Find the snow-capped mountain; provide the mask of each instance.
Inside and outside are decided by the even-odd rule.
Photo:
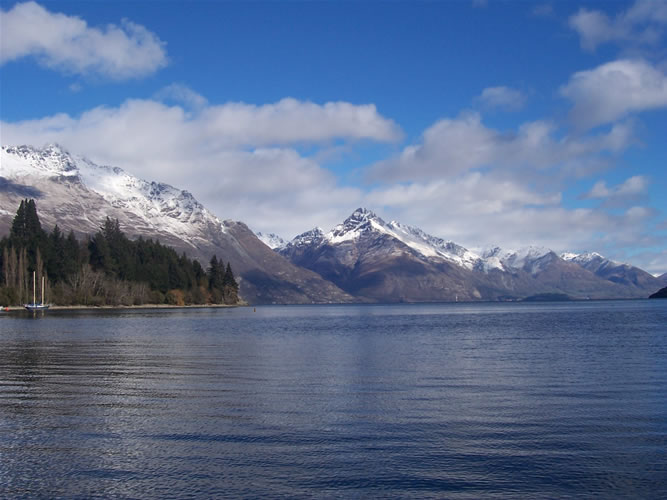
[[[298,247],[329,244],[334,245],[357,240],[371,233],[383,234],[394,238],[424,257],[442,259],[471,270],[478,262],[479,256],[463,247],[454,243],[430,235],[418,228],[402,224],[396,221],[386,222],[370,210],[363,208],[358,208],[345,221],[326,233],[320,228],[315,228],[294,238],[291,242],[284,246]]]
[[[98,165],[84,158],[70,154],[57,145],[50,145],[40,150],[28,146],[2,147],[1,176],[18,184],[23,184],[40,190],[41,186],[55,183],[61,185],[64,191],[72,192],[83,188],[93,195],[97,195],[114,208],[113,213],[122,212],[125,218],[131,217],[134,232],[148,235],[162,233],[177,234],[180,240],[186,242],[193,248],[197,248],[205,234],[209,240],[209,232],[226,232],[226,224],[205,208],[187,191],[179,190],[167,184],[144,181],[118,168]],[[100,210],[85,210],[71,214],[86,233],[100,226]],[[49,213],[44,213],[42,218],[49,219]]]
[[[276,250],[296,264],[313,270],[350,293],[375,300],[391,301],[402,300],[407,301],[497,299],[512,299],[544,293],[599,298],[645,296],[654,284],[650,281],[621,281],[587,268],[581,260],[564,259],[548,248],[531,246],[515,250],[509,250],[495,247],[478,254],[456,243],[432,236],[419,229],[393,221],[388,223],[371,211],[361,207],[328,232],[317,228],[302,234]]]
[[[261,232],[257,232],[255,233],[259,240],[261,241],[270,248],[274,250],[282,247],[286,245],[287,241],[282,238],[274,233],[270,233],[264,234]]]
[[[596,252],[582,253],[584,254],[566,253],[561,254],[562,259],[576,264],[590,271],[601,278],[620,284],[642,288],[648,288],[656,286],[656,282],[662,282],[661,278],[656,278],[643,270],[625,263],[621,263],[608,259]]]
[[[593,271],[600,269],[599,268],[624,266],[631,267],[627,264],[616,262],[606,258],[597,252],[590,252],[579,254],[569,252],[565,252],[559,256],[564,260],[572,262]]]
[[[547,267],[550,262],[558,256],[551,250],[544,247],[529,246],[515,250],[509,250],[496,247],[484,251],[481,258],[477,263],[477,269],[487,272],[495,269],[501,271],[523,270],[528,272],[533,275],[536,275]]]
[[[470,269],[474,266],[475,256],[462,247],[431,236],[418,229],[393,221],[388,223],[369,210],[361,208],[356,210],[344,221],[327,232],[317,228],[299,235],[278,251],[297,265],[311,269],[349,293],[369,300],[394,302],[399,301],[472,300],[481,298],[482,294],[470,279]]]
[[[0,234],[6,234],[21,200],[34,197],[42,225],[48,229],[56,225],[66,232],[73,230],[80,238],[95,233],[108,217],[119,220],[122,230],[131,237],[153,238],[198,258],[205,267],[213,254],[230,263],[240,280],[241,297],[252,303],[280,302],[285,303],[338,302],[352,301],[351,297],[313,272],[295,266],[268,248],[241,222],[229,220],[222,221],[196,200],[192,194],[163,183],[142,180],[119,168],[98,165],[82,157],[73,155],[55,144],[43,148],[2,146],[0,161]]]

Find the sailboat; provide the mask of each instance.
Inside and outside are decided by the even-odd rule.
[[[33,272],[33,302],[28,304],[24,304],[25,308],[30,311],[36,311],[45,310],[49,308],[49,304],[45,304],[44,301],[45,280],[43,276],[42,277],[41,302],[36,303],[36,272]]]

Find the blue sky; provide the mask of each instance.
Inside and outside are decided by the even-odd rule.
[[[544,245],[559,251],[597,251],[656,273],[667,272],[667,203],[665,195],[667,148],[667,11],[666,1],[608,2],[303,2],[65,1],[52,2],[2,2],[1,116],[3,144],[56,142],[95,161],[119,166],[142,178],[164,181],[190,191],[220,217],[242,220],[252,228],[289,238],[318,224],[328,230],[358,206],[366,206],[387,219],[396,219],[468,247]]]

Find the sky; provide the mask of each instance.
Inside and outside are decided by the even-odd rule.
[[[189,191],[218,217],[243,221],[256,231],[272,232],[289,239],[318,225],[328,231],[358,207],[368,207],[386,220],[396,220],[474,250],[497,246],[514,249],[529,245],[544,246],[559,252],[598,252],[615,260],[631,263],[657,275],[667,271],[667,15],[667,0],[598,2],[452,1],[240,2],[164,0],[4,2],[0,3],[0,138],[3,145],[57,143],[100,164],[118,166],[143,179],[164,182]]]

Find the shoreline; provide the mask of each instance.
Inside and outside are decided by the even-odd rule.
[[[50,311],[55,310],[59,311],[76,310],[107,310],[130,309],[182,309],[205,308],[225,308],[248,307],[248,303],[240,303],[238,304],[215,304],[183,305],[157,304],[129,305],[105,305],[101,306],[83,305],[73,305],[69,306],[51,305],[46,311]],[[25,306],[7,306],[1,308],[1,312],[7,312],[26,311]]]

